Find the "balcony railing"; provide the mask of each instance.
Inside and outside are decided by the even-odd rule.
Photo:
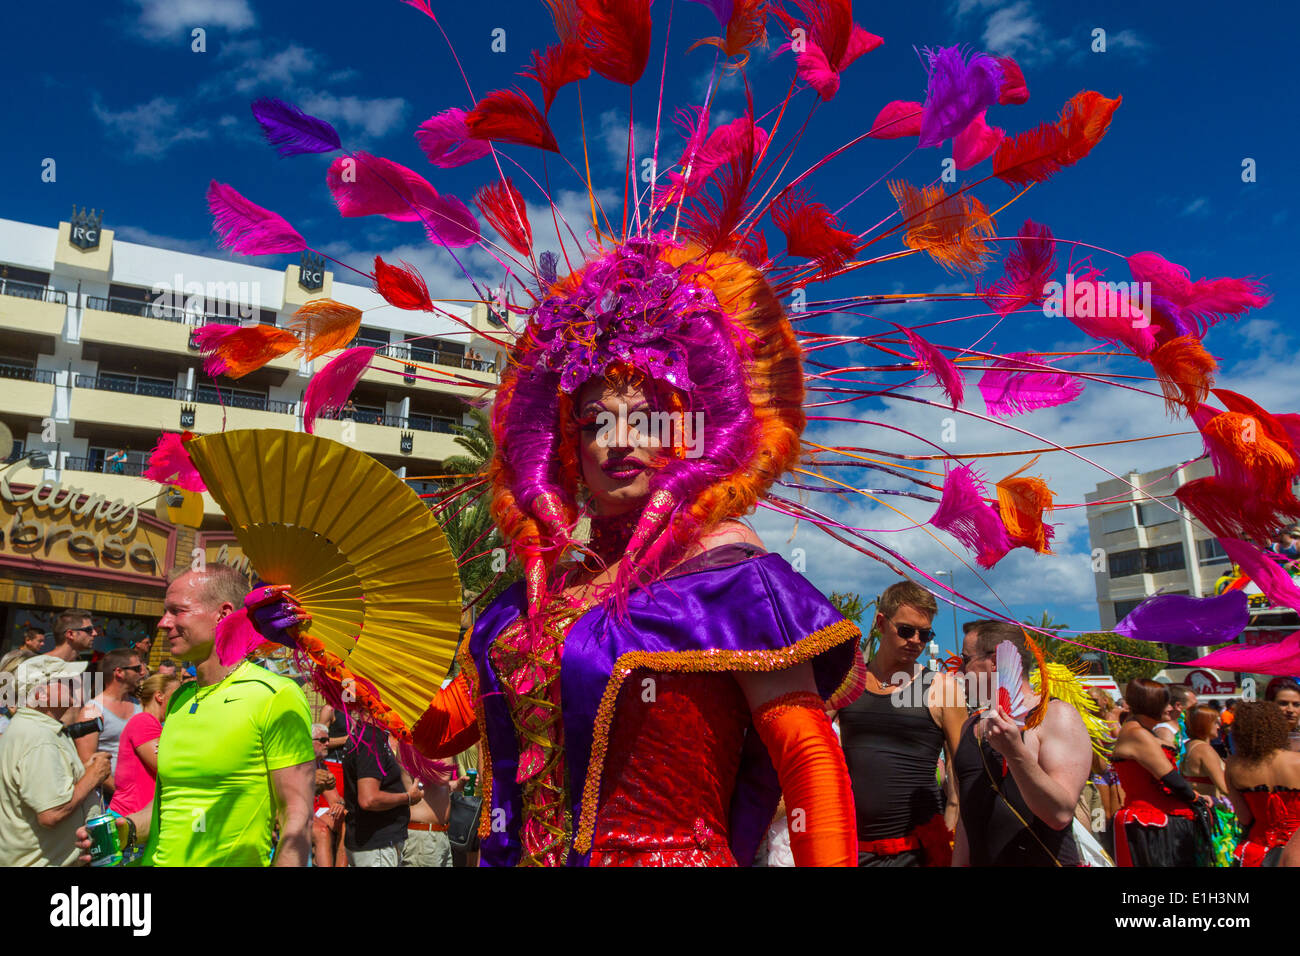
[[[460,353],[435,349],[402,343],[396,343],[378,348],[378,353],[399,360],[430,364],[436,364],[482,372],[491,372],[494,368],[493,363],[479,359],[471,359]],[[357,339],[352,345],[367,345],[373,347],[378,343]]]
[[[0,378],[16,379],[46,384],[53,384],[57,373],[52,370],[40,369],[19,365],[0,363]]]
[[[98,376],[79,374],[76,383],[78,387],[174,400],[184,402],[195,402],[207,404],[223,404],[228,407],[264,411],[280,414],[296,414],[296,403],[270,399],[266,397],[236,392],[222,391],[219,396],[217,390],[210,387],[191,389],[165,383],[133,380],[129,378],[102,374]]]
[[[134,300],[115,297],[86,296],[85,308],[196,326],[202,326],[210,323],[241,324],[243,318],[237,312],[231,316],[193,311],[159,302]]]
[[[134,461],[112,462],[97,458],[75,457],[68,457],[64,459],[63,466],[66,470],[126,475],[132,477],[142,477],[147,467],[147,463]]]
[[[47,286],[8,279],[0,279],[0,294],[67,305],[67,291],[55,290]]]
[[[382,415],[362,409],[358,409],[351,411],[341,411],[330,414],[321,414],[319,418],[343,421],[350,420],[360,424],[372,424],[410,430],[451,434],[456,434],[455,429],[460,423],[453,420],[436,418],[417,414],[409,417]]]

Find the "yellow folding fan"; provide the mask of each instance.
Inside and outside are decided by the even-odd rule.
[[[459,636],[461,600],[457,563],[438,524],[417,494],[383,465],[367,455],[324,437],[278,430],[232,430],[190,440],[185,447],[259,577],[269,584],[287,584],[313,619],[300,641],[314,661],[382,725],[405,738],[450,669]]]

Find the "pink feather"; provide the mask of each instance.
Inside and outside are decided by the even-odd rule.
[[[708,116],[697,107],[698,112],[693,129],[688,126],[688,140],[679,163],[679,170],[672,170],[668,176],[669,182],[659,199],[660,204],[698,194],[717,170],[744,156],[759,156],[767,141],[767,132],[753,123],[749,116],[742,116],[708,133]],[[689,166],[689,181],[685,175]]]
[[[411,743],[400,741],[397,755],[399,762],[413,778],[423,784],[426,790],[445,785],[455,768],[453,763],[429,758],[418,751]]]
[[[449,194],[440,194],[428,206],[423,208],[425,230],[430,242],[455,248],[471,246],[481,239],[480,223],[463,201]]]
[[[1274,561],[1268,558],[1256,547],[1239,539],[1220,537],[1219,541],[1230,559],[1256,584],[1275,606],[1282,606],[1300,610],[1300,589],[1289,575]]]
[[[220,620],[216,625],[214,646],[220,665],[227,667],[236,664],[261,647],[270,644],[253,626],[245,609],[240,608]]]
[[[378,215],[397,221],[420,221],[422,210],[432,205],[439,195],[426,180],[413,171],[392,161],[359,151],[351,156],[338,157],[331,163],[327,175],[327,185],[341,215],[347,217]]]
[[[416,141],[431,163],[441,168],[453,168],[463,165],[491,153],[490,142],[470,138],[466,118],[466,111],[458,108],[451,108],[438,113],[420,125],[415,134]]]
[[[1233,645],[1216,650],[1205,656],[1189,662],[1187,666],[1202,666],[1247,673],[1256,673],[1280,676],[1300,676],[1300,630],[1274,642],[1263,645]]]
[[[1014,59],[1010,57],[1000,57],[996,60],[1002,68],[1002,82],[999,93],[998,103],[1004,105],[1011,104],[1020,105],[1028,101],[1029,93],[1025,79],[1022,71]]]
[[[892,101],[883,107],[872,124],[869,136],[880,139],[893,139],[920,135],[923,106],[920,102],[902,101]]]
[[[1087,334],[1097,339],[1122,343],[1131,349],[1137,356],[1145,358],[1153,351],[1157,344],[1155,336],[1156,325],[1147,321],[1137,303],[1130,301],[1125,305],[1113,301],[1104,283],[1097,281],[1101,271],[1091,270],[1081,278],[1076,278],[1073,284],[1073,300],[1063,302],[1066,317]]]
[[[315,420],[319,415],[342,410],[378,349],[371,347],[355,347],[343,351],[312,377],[305,394],[303,412],[304,429],[308,434],[313,433]]]
[[[987,304],[998,313],[1005,315],[1030,305],[1039,305],[1046,299],[1045,287],[1056,270],[1055,243],[1051,230],[1046,226],[1027,219],[1020,230],[1020,238],[1005,260],[1003,277],[987,288],[977,288]]]
[[[933,374],[955,409],[960,405],[964,397],[964,382],[960,373],[955,364],[943,354],[941,350],[926,341],[910,330],[904,330],[917,360],[921,367]]]
[[[149,463],[143,477],[164,484],[173,485],[187,491],[202,492],[206,490],[206,486],[201,476],[191,460],[185,447],[186,434],[163,433],[149,456]]]
[[[803,80],[817,92],[823,101],[830,101],[838,90],[840,83],[839,74],[831,66],[825,53],[815,42],[807,40],[804,52],[796,55],[796,71],[799,78]]]
[[[1189,271],[1153,252],[1144,252],[1128,257],[1127,261],[1134,279],[1140,282],[1149,282],[1153,293],[1166,298],[1178,306],[1182,315],[1195,321],[1198,336],[1203,336],[1209,328],[1226,316],[1238,316],[1253,308],[1263,308],[1272,298],[1254,278],[1220,278],[1191,281]]]
[[[929,523],[953,535],[962,545],[977,555],[977,561],[983,568],[991,568],[1012,549],[1012,544],[998,510],[987,503],[984,485],[978,474],[970,467],[963,466],[952,469],[945,480],[941,502]]]
[[[213,228],[219,235],[222,246],[244,256],[298,252],[308,248],[305,239],[281,216],[249,201],[230,186],[212,180],[206,195],[208,207],[213,217]]]
[[[984,161],[996,150],[1005,137],[1005,132],[1002,128],[988,126],[985,120],[985,111],[981,111],[961,133],[953,139],[953,157],[955,165],[958,170],[968,169]]]
[[[1044,371],[1026,363],[1033,362],[1040,365],[1045,363],[1031,353],[1016,353],[992,360],[997,365],[1009,368],[989,369],[980,379],[977,386],[985,402],[988,414],[997,417],[1009,417],[1042,408],[1054,407],[1076,399],[1084,390],[1083,382],[1065,372]]]

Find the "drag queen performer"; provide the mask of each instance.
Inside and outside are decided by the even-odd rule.
[[[485,610],[462,649],[462,671],[413,729],[414,744],[429,756],[446,756],[480,743],[492,797],[482,821],[482,860],[489,865],[748,865],[784,790],[795,858],[799,864],[852,864],[855,852],[852,798],[841,752],[823,711],[824,701],[851,692],[860,632],[779,556],[765,553],[755,533],[734,519],[749,510],[771,482],[794,463],[803,424],[800,355],[782,309],[754,268],[726,255],[699,258],[688,248],[654,238],[632,241],[601,256],[559,284],[537,311],[517,349],[493,411],[499,450],[491,468],[495,516],[524,561],[525,578]],[[592,539],[577,560],[566,560],[572,526],[584,506],[591,516]]]

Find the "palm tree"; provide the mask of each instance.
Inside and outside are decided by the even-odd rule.
[[[437,517],[452,551],[458,557],[464,603],[480,609],[520,576],[516,562],[506,562],[504,544],[491,516],[489,494],[482,488],[476,488],[456,497]],[[443,463],[444,474],[465,477],[460,480],[445,479],[445,488],[451,489],[477,476],[484,476],[495,451],[488,410],[471,406],[467,413],[471,420],[471,424],[454,426],[456,442],[466,453],[447,457]]]

